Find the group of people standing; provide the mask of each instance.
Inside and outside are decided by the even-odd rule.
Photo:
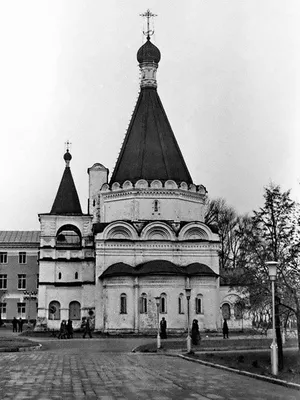
[[[57,337],[59,338],[57,339],[68,339],[73,338],[73,328],[72,321],[70,318],[66,323],[66,320],[62,320],[60,327],[59,333]],[[90,318],[84,317],[83,317],[81,325],[81,327],[83,330],[83,338],[87,337],[85,336],[88,335],[91,339],[92,337],[91,331],[92,333]]]
[[[66,320],[62,320],[60,327],[60,330],[58,335],[58,339],[68,339],[73,338],[73,331],[72,320],[69,319],[67,323]]]
[[[15,316],[12,321],[13,331],[14,332],[22,332],[23,328],[23,322],[24,322],[21,317],[18,320]]]

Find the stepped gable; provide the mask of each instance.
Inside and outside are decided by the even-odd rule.
[[[79,199],[73,178],[71,172],[69,164],[72,158],[71,154],[70,154],[68,149],[64,156],[64,158],[66,165],[59,187],[51,210],[50,214],[59,215],[82,215],[81,205]]]
[[[138,52],[138,59],[141,72],[141,89],[137,103],[130,123],[114,170],[109,184],[116,182],[122,184],[126,179],[134,183],[140,179],[144,179],[150,181],[157,179],[162,181],[173,180],[178,183],[183,181],[188,184],[192,184],[192,180],[160,99],[156,89],[156,71],[160,57],[160,53],[156,46],[153,45],[148,38],[146,44],[144,44]]]

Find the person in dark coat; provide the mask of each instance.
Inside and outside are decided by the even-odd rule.
[[[84,333],[83,332],[83,337],[84,339],[87,333],[91,339],[92,338],[91,329],[90,319],[89,317],[85,319],[83,323]]]
[[[20,317],[18,321],[18,332],[22,332],[23,328],[23,321],[21,317]]]
[[[66,339],[67,337],[67,325],[65,320],[62,320],[60,327],[59,336],[58,334],[58,339]]]
[[[223,326],[223,337],[224,339],[229,337],[228,336],[229,331],[226,319],[224,319]]]
[[[194,319],[192,325],[192,344],[194,345],[198,345],[200,341],[200,333],[199,329],[198,320]]]
[[[69,319],[67,325],[67,337],[69,338],[73,338],[73,330],[72,321],[73,320]]]
[[[166,331],[167,327],[167,323],[164,317],[163,317],[161,321],[160,322],[160,336],[162,339],[166,339],[167,337],[167,333]]]
[[[15,316],[12,321],[13,331],[13,332],[17,332],[18,330],[18,322]]]

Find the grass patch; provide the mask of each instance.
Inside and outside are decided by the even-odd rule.
[[[15,338],[17,339],[12,338],[0,337],[0,349],[10,350],[11,349],[22,347],[29,347],[35,345],[34,343],[26,339],[20,338]]]
[[[191,357],[205,361],[223,365],[228,367],[262,375],[273,376],[271,373],[271,367],[270,350],[265,351],[261,350],[262,351],[248,352],[220,353],[216,352],[190,355]],[[283,371],[280,371],[277,377],[280,379],[295,383],[300,384],[300,352],[297,350],[290,349],[292,350],[284,350],[284,367]]]

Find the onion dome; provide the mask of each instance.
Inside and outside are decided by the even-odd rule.
[[[140,64],[146,62],[154,62],[158,64],[161,58],[161,55],[159,49],[151,42],[149,36],[146,43],[142,46],[140,48],[137,53],[137,59]]]
[[[66,152],[63,157],[66,162],[66,163],[71,161],[72,157],[70,153],[69,154],[69,149],[67,149]]]

